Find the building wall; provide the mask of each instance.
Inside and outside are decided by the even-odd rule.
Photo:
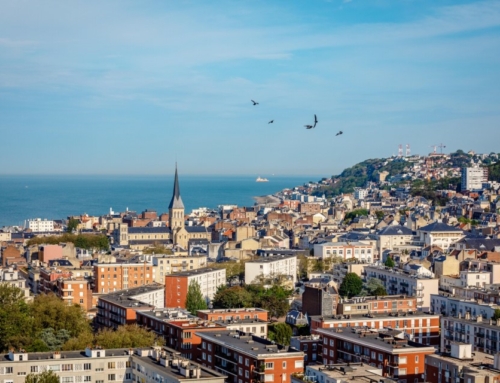
[[[322,259],[334,257],[340,257],[345,260],[355,258],[362,261],[373,262],[375,254],[373,245],[366,243],[367,244],[362,243],[330,242],[314,245],[314,256]]]
[[[236,320],[255,319],[266,321],[270,320],[268,319],[268,310],[250,308],[244,309],[237,308],[235,309],[226,309],[202,310],[197,313],[198,317],[204,320],[215,321],[224,321],[236,319]]]
[[[295,285],[297,278],[297,256],[291,256],[281,257],[275,256],[277,257],[269,257],[273,259],[276,258],[276,260],[269,261],[268,256],[261,262],[256,260],[245,263],[245,283],[249,284],[253,283],[255,279],[261,275],[267,276],[278,275],[282,275],[289,276],[292,283]]]
[[[102,263],[94,266],[95,285],[94,290],[95,293],[107,293],[119,290],[143,286],[154,282],[153,267],[151,263],[122,264],[114,263]]]

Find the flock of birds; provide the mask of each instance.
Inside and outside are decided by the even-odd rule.
[[[312,125],[304,125],[305,128],[309,130],[315,128],[318,122],[318,120],[316,114],[314,114],[314,124]],[[259,103],[253,100],[249,100],[253,103],[253,106],[259,105]],[[343,133],[343,131],[339,131],[336,135],[337,136],[342,135]],[[274,120],[271,120],[267,123],[269,124],[274,123]]]

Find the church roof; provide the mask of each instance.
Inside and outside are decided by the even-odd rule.
[[[169,205],[169,209],[184,209],[184,206],[181,198],[179,185],[178,176],[177,166],[176,165],[175,176],[173,192],[173,195]]]

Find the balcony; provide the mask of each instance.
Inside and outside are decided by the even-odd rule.
[[[407,287],[408,289],[409,285],[407,282],[402,282],[399,284],[403,287]]]

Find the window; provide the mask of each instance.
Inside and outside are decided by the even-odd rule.
[[[247,370],[245,370],[245,378],[249,378],[249,371]]]
[[[415,356],[415,362],[418,363],[419,361],[419,356]]]
[[[92,377],[90,376],[84,376],[84,382],[90,382],[92,381]]]
[[[35,373],[39,372],[39,367],[37,366],[31,366],[31,373]]]
[[[274,374],[265,374],[265,380],[263,381],[268,382],[274,382]]]
[[[115,381],[116,379],[116,375],[114,374],[108,374],[108,381]]]
[[[398,376],[403,376],[407,374],[407,372],[406,368],[404,369],[399,369],[398,372]]]
[[[87,371],[90,370],[91,370],[91,363],[84,363],[83,368],[83,369]]]
[[[245,358],[245,366],[249,366],[249,359],[247,358]]]
[[[13,367],[5,367],[5,373],[6,375],[11,374],[13,374]]]
[[[287,377],[286,373],[283,373],[282,376],[282,382],[286,382],[287,378]]]
[[[60,365],[49,365],[47,368],[47,370],[54,371],[60,371]]]
[[[285,369],[287,368],[287,363],[285,362],[282,363],[282,368]]]
[[[62,377],[61,379],[61,383],[73,383],[73,377]]]
[[[407,357],[399,357],[399,364],[407,364]]]
[[[72,371],[73,369],[73,365],[71,364],[63,364],[62,367],[62,371]]]
[[[241,365],[243,362],[243,357],[240,355],[238,359],[238,361]]]
[[[265,369],[274,369],[274,363],[272,362],[266,362],[265,365]]]

